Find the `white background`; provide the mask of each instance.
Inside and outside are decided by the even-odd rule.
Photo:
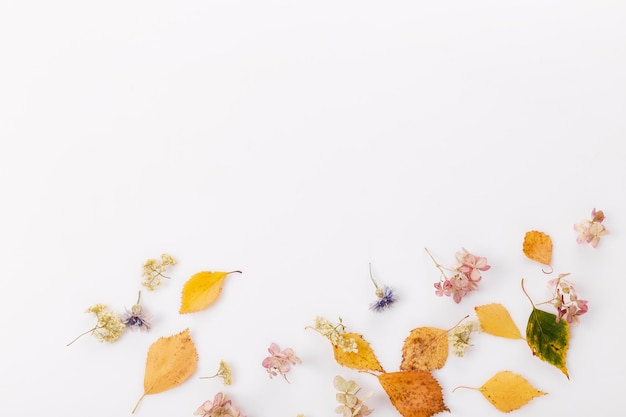
[[[501,416],[477,391],[451,390],[458,385],[479,386],[499,370],[512,370],[549,395],[534,400],[514,415],[621,415],[626,368],[622,344],[626,210],[623,139],[626,133],[626,5],[618,1],[180,1],[34,2],[4,0],[0,4],[0,233],[1,285],[0,413],[8,416],[53,415],[105,417],[128,415],[142,392],[146,351],[154,340],[189,328],[200,355],[197,375],[173,390],[144,398],[137,416],[187,416],[222,389],[249,417],[330,416],[336,404],[332,379],[337,374],[356,381],[373,395],[367,403],[377,416],[399,416],[375,378],[336,365],[328,341],[306,327],[319,315],[343,322],[370,341],[386,371],[398,370],[403,340],[416,326],[451,327],[478,304],[503,303],[523,332],[531,306],[520,290],[521,277],[536,302],[550,297],[540,265],[525,258],[520,249],[525,231],[537,228],[553,236],[555,273],[568,272],[591,310],[573,330],[567,362],[571,378],[533,356],[525,343],[479,334],[464,359],[453,357],[436,373],[452,416]],[[152,333],[128,333],[112,345],[87,335],[68,348],[66,343],[96,323],[85,308],[101,302],[120,312],[136,301],[142,263],[165,252],[179,259],[170,280],[155,292],[143,292],[143,305],[154,316]],[[442,264],[450,264],[461,246],[488,258],[492,268],[484,274],[481,289],[457,304],[432,292],[439,274],[423,249],[427,246]],[[193,315],[178,315],[181,285],[196,271],[241,269],[244,273],[227,278],[221,298],[210,309]],[[294,349],[304,362],[289,373],[290,383],[269,377],[260,364],[271,341]],[[589,216],[593,207],[604,210],[609,232],[597,249],[576,243],[573,224]],[[401,298],[392,310],[379,315],[367,309],[375,297],[368,273],[369,261],[379,282],[393,286]],[[214,373],[221,358],[232,364],[234,385],[197,378]]]

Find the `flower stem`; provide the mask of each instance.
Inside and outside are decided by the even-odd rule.
[[[74,339],[65,346],[69,346],[79,339],[81,337],[85,335],[98,329],[97,325],[96,327],[93,328],[81,334]]]
[[[369,272],[370,278],[374,285],[377,291],[380,291],[380,289],[377,283],[373,277],[372,271],[372,267],[370,262],[369,264]]]
[[[447,279],[447,277],[443,269],[442,265],[438,263],[430,252],[426,247],[425,250],[428,254],[429,256],[435,264],[436,268],[440,271],[443,277]]]

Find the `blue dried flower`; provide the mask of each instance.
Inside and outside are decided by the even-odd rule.
[[[381,312],[391,307],[397,300],[394,292],[392,288],[386,285],[381,288],[378,284],[373,277],[372,273],[371,264],[369,266],[370,277],[376,289],[376,295],[379,299],[370,305],[370,309],[377,312]]]
[[[139,292],[137,303],[133,305],[130,311],[126,309],[125,313],[122,317],[123,323],[129,328],[133,330],[139,329],[146,332],[150,330],[151,326],[148,315],[144,312],[143,307],[139,304],[140,302],[141,292]]]
[[[379,299],[370,305],[371,309],[377,312],[381,312],[391,307],[397,300],[393,289],[387,286],[383,286],[382,290],[377,288],[376,292]]]

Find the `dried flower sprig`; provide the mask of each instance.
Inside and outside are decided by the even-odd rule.
[[[434,284],[436,296],[452,296],[456,303],[460,303],[461,299],[470,292],[478,290],[478,283],[482,278],[481,271],[488,271],[491,267],[487,262],[487,258],[478,256],[472,254],[463,247],[462,250],[457,252],[455,256],[457,261],[453,268],[444,268],[453,273],[452,277],[447,276],[443,266],[437,262],[427,248],[426,251],[435,264],[436,268],[441,272],[440,280]]]
[[[66,345],[69,346],[81,337],[90,333],[94,336],[101,342],[107,342],[112,343],[119,339],[123,333],[126,327],[121,318],[116,314],[108,309],[106,305],[102,304],[97,304],[88,308],[86,312],[95,314],[97,319],[97,324],[91,329],[81,334],[69,343]]]
[[[397,300],[396,296],[392,288],[386,285],[380,286],[373,277],[371,263],[369,265],[369,270],[370,278],[375,287],[375,293],[378,298],[379,299],[370,304],[370,309],[377,312],[381,312],[391,307]]]
[[[262,361],[262,365],[267,371],[270,378],[279,374],[289,383],[286,373],[290,371],[292,365],[294,365],[302,363],[301,359],[297,356],[296,356],[292,348],[287,348],[281,351],[279,345],[272,342],[268,350],[271,356],[267,357]]]
[[[200,377],[200,379],[208,379],[218,377],[222,378],[223,384],[227,386],[232,384],[232,372],[229,366],[225,361],[221,360],[219,364],[218,371],[214,375],[206,377]]]
[[[161,278],[170,279],[170,277],[165,275],[164,274],[168,267],[176,264],[178,261],[168,254],[162,254],[160,261],[155,259],[150,259],[145,262],[142,269],[142,274],[143,280],[142,285],[150,291],[154,290],[161,285]]]
[[[142,331],[147,332],[151,329],[150,318],[144,310],[140,303],[141,295],[141,291],[139,291],[137,302],[131,307],[130,312],[127,308],[122,316],[122,320],[127,328],[134,330],[140,329]]]
[[[340,376],[336,376],[333,381],[335,388],[339,391],[336,395],[336,399],[341,405],[336,407],[335,412],[343,415],[343,417],[362,417],[371,414],[374,410],[367,407],[364,403],[371,395],[370,393],[362,399],[358,398],[357,395],[361,388],[352,380],[347,381]]]
[[[226,399],[226,395],[219,391],[215,396],[213,401],[209,400],[205,401],[193,414],[197,416],[206,417],[247,417],[241,413],[239,408],[232,404],[232,401]]]
[[[339,317],[339,323],[335,325],[323,317],[317,316],[315,320],[315,327],[308,326],[305,328],[311,328],[330,340],[331,343],[346,352],[358,353],[357,342],[352,338],[344,336],[346,332],[341,317]]]
[[[574,230],[579,233],[577,240],[578,244],[585,243],[590,243],[595,248],[598,246],[601,236],[607,235],[608,231],[602,223],[606,217],[601,209],[597,211],[595,208],[591,212],[592,220],[584,219],[574,225]]]
[[[548,285],[554,289],[554,294],[552,299],[547,302],[552,304],[557,311],[557,324],[561,319],[565,319],[569,324],[579,324],[579,317],[588,311],[588,301],[586,300],[579,299],[577,292],[573,284],[564,278],[570,274],[568,273],[564,274],[561,274],[556,278],[548,282]]]
[[[456,325],[448,334],[449,344],[452,346],[454,354],[459,357],[463,357],[468,347],[473,346],[470,342],[472,332],[480,332],[481,330],[480,324],[474,321]]]

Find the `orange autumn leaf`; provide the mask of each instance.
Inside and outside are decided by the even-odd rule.
[[[477,314],[481,327],[484,332],[495,336],[513,339],[523,339],[521,333],[515,324],[506,308],[500,304],[494,303],[475,307],[476,314]]]
[[[549,266],[551,265],[552,249],[552,241],[549,235],[539,231],[530,231],[525,234],[523,245],[523,252],[530,259]]]
[[[438,382],[430,372],[422,371],[400,371],[402,372],[385,373],[378,375],[379,382],[389,397],[390,401],[403,417],[429,417],[440,412],[449,410],[444,403],[442,389]]]
[[[360,334],[354,333],[346,333],[342,336],[347,339],[352,339],[356,342],[357,352],[346,352],[339,346],[333,345],[334,356],[337,363],[350,368],[361,371],[373,371],[384,372],[384,371],[369,343]]]
[[[141,397],[132,411],[134,413],[142,399],[147,395],[159,393],[168,390],[181,384],[193,375],[197,368],[198,355],[194,344],[189,334],[189,329],[185,329],[183,332],[169,337],[162,337],[152,344],[148,351],[144,380],[144,393]]]
[[[179,311],[181,314],[197,312],[206,308],[216,300],[222,291],[222,285],[225,278],[230,274],[235,272],[240,273],[240,271],[224,272],[218,272],[205,271],[194,274],[185,284],[182,291],[181,306]]]
[[[536,389],[525,379],[521,376],[510,371],[502,371],[497,373],[478,389],[486,399],[500,411],[507,413],[520,408],[535,398],[546,394],[546,393]]]
[[[430,371],[442,368],[446,362],[449,354],[448,331],[431,327],[420,327],[412,330],[410,334],[405,341],[402,351],[402,361],[400,366],[400,370],[407,371],[417,370],[422,371]]]

